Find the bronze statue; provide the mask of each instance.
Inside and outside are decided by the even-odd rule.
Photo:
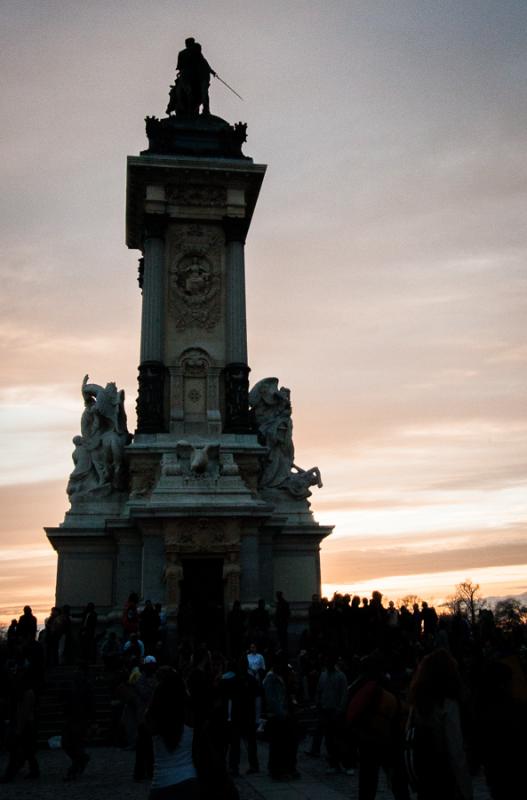
[[[197,116],[201,106],[203,115],[210,115],[209,100],[209,94],[210,76],[216,74],[203,55],[201,45],[191,37],[185,40],[185,49],[179,52],[177,63],[177,75],[176,80],[170,91],[170,97],[166,112],[169,116],[171,113]]]

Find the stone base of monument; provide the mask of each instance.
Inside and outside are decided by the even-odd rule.
[[[258,491],[257,480],[265,448],[258,444],[256,435],[226,434],[214,440],[191,436],[175,442],[165,434],[140,436],[124,450],[131,491],[101,498],[97,493],[73,498],[72,507],[59,527],[45,529],[59,556],[56,604],[68,603],[76,611],[92,600],[101,612],[118,617],[129,594],[135,590],[143,598],[162,603],[174,623],[187,601],[197,604],[200,592],[214,597],[215,611],[223,619],[236,599],[247,609],[254,608],[261,597],[272,604],[276,591],[283,591],[299,621],[305,617],[312,595],[320,590],[319,545],[332,528],[316,523],[305,499],[294,498],[280,489]]]

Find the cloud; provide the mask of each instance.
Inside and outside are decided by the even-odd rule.
[[[43,524],[59,524],[68,505],[63,481],[47,481],[0,487],[0,504],[2,508],[2,518],[0,522],[0,562],[2,566],[0,573],[0,622],[7,622],[14,616],[19,616],[24,605],[29,603],[41,622],[54,600],[57,558],[43,531]]]
[[[490,567],[497,569],[516,564],[527,563],[527,544],[525,540],[526,522],[523,541],[503,542],[499,541],[483,546],[475,544],[468,547],[457,547],[445,537],[444,542],[446,549],[430,546],[425,539],[422,543],[422,552],[416,552],[417,548],[413,547],[395,546],[385,549],[377,543],[368,539],[363,541],[363,546],[356,542],[347,550],[331,551],[324,548],[322,562],[325,582],[348,584],[357,581],[376,579],[382,585],[383,578],[398,574],[421,575],[459,570],[470,572],[475,569]]]
[[[24,483],[0,486],[0,504],[2,508],[2,516],[0,522],[0,547],[6,551],[10,548],[15,554],[18,552],[27,554],[27,548],[35,547],[39,552],[42,547],[48,547],[43,525],[54,525],[62,521],[65,511],[69,505],[65,491],[66,483],[64,479],[51,481]],[[51,545],[48,552],[52,553]]]
[[[505,526],[520,523],[527,520],[527,494],[523,485],[494,491],[479,491],[459,493],[450,497],[429,498],[412,504],[380,507],[373,509],[369,507],[356,509],[334,508],[328,511],[319,506],[317,518],[325,524],[333,524],[337,526],[334,536],[346,536],[352,538],[389,533],[393,536],[400,536],[409,533],[425,535],[435,534],[439,531],[457,531],[478,526],[482,529]]]
[[[56,555],[50,550],[49,552],[35,548],[27,548],[25,552],[23,548],[15,558],[12,553],[3,561],[4,567],[0,576],[0,624],[9,622],[12,617],[19,617],[25,604],[30,604],[38,618],[39,624],[43,622],[44,614],[48,613],[51,606],[54,602],[54,589],[56,573]],[[2,550],[2,556],[7,555]]]
[[[246,97],[244,105],[215,83],[211,89],[213,113],[250,123],[246,154],[270,163],[246,247],[249,347],[253,379],[276,374],[293,390],[296,463],[321,466],[325,488],[313,494],[313,507],[324,522],[338,522],[335,542],[347,536],[351,545],[389,529],[402,561],[424,569],[412,541],[455,541],[465,564],[472,547],[478,564],[486,558],[476,539],[463,546],[463,530],[479,530],[497,564],[503,561],[486,529],[498,532],[525,519],[526,374],[525,322],[527,318],[525,204],[525,7],[464,4],[375,3],[289,4],[275,0],[243,9],[229,1],[177,8],[178,31],[197,31],[212,65]],[[141,298],[136,284],[137,254],[125,250],[123,212],[126,153],[138,153],[145,144],[143,116],[163,113],[179,44],[172,3],[118,2],[83,4],[29,1],[6,7],[1,63],[4,80],[3,240],[2,375],[0,402],[4,460],[0,480],[9,484],[3,542],[41,542],[41,525],[61,519],[66,503],[64,489],[71,466],[71,437],[77,433],[82,406],[78,387],[86,371],[100,384],[112,379],[125,388],[131,430],[136,389]],[[387,544],[385,569],[396,569],[394,552]],[[505,548],[521,557],[513,538]]]

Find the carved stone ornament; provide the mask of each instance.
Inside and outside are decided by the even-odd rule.
[[[181,116],[171,116],[161,119],[151,116],[145,117],[146,131],[150,147],[142,153],[152,154],[189,155],[194,157],[207,156],[240,159],[246,159],[241,149],[247,138],[247,124],[239,122],[233,125],[219,117],[209,114],[194,115],[188,116],[188,112]],[[166,111],[169,115],[176,108],[176,97],[181,87],[176,82],[170,91],[170,101]]]
[[[219,470],[219,442],[213,442],[201,445],[193,444],[181,439],[176,445],[175,453],[165,454],[163,457],[161,470],[164,477],[176,476],[184,476],[191,477],[195,480],[205,478],[217,477]]]
[[[221,475],[230,477],[239,475],[239,468],[234,459],[234,456],[232,452],[220,453]]]
[[[289,388],[279,387],[277,378],[271,377],[259,381],[251,390],[249,394],[249,402],[253,410],[255,420],[257,425],[259,440],[269,451],[263,463],[259,484],[261,488],[279,488],[289,476],[294,465],[294,448],[292,434],[292,413]]]
[[[183,223],[178,225],[174,235],[173,240],[175,251],[181,255],[186,255],[195,254],[215,260],[219,259],[225,240],[225,236],[222,230],[219,226],[196,223]]]
[[[225,206],[227,202],[227,195],[225,187],[208,186],[196,184],[184,184],[168,187],[167,198],[168,202],[173,204],[190,206],[221,207]]]
[[[221,523],[214,520],[203,519],[199,519],[194,522],[189,522],[179,529],[176,535],[175,541],[170,543],[181,546],[186,553],[223,552],[228,546],[232,546],[232,543],[226,541],[225,528]]]
[[[239,548],[239,539],[228,535],[224,526],[220,521],[202,518],[192,522],[188,521],[179,526],[176,532],[167,536],[166,546],[172,550],[183,551],[187,553],[197,553],[210,552],[219,554]]]
[[[167,598],[167,602],[168,606],[178,606],[180,598],[180,587],[183,580],[183,568],[177,554],[168,552],[166,553],[167,563],[162,576],[162,582],[166,584]]]
[[[253,412],[258,431],[259,442],[267,448],[267,454],[262,460],[259,482],[259,488],[266,490],[283,490],[297,500],[304,500],[311,496],[310,486],[322,487],[320,471],[316,466],[308,470],[298,467],[294,462],[292,411],[290,396],[290,390],[284,387],[279,387],[277,378],[271,377],[259,381],[249,393],[249,402]]]
[[[203,350],[199,348],[191,348],[184,352],[181,358],[181,363],[186,377],[201,377],[205,376],[209,365],[209,358],[207,353]]]
[[[67,492],[72,502],[81,495],[103,496],[126,488],[126,475],[124,461],[124,449],[131,439],[127,426],[126,414],[124,405],[125,397],[123,390],[119,391],[113,382],[107,383],[105,387],[90,382],[87,374],[83,380],[81,390],[84,403],[84,410],[80,420],[81,435],[73,438],[75,449],[72,455],[74,466],[67,487]]]
[[[135,458],[130,465],[130,499],[136,499],[143,498],[150,495],[155,484],[156,480],[157,465],[148,459]]]
[[[176,327],[181,330],[191,326],[195,326],[210,329],[214,328],[220,318],[220,297],[221,281],[219,273],[214,270],[212,265],[207,258],[199,254],[189,254],[181,258],[170,270],[170,302],[176,313]]]

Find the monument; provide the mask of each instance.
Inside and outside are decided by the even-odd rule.
[[[58,555],[56,603],[77,609],[90,600],[110,617],[120,613],[131,591],[164,605],[171,619],[190,619],[196,633],[205,619],[220,621],[236,599],[249,609],[261,598],[272,604],[276,591],[283,590],[296,620],[305,616],[312,594],[320,591],[319,543],[333,528],[316,523],[308,503],[312,486],[322,486],[319,468],[301,469],[295,463],[290,392],[274,376],[260,380],[249,390],[246,320],[244,247],[266,168],[242,153],[247,125],[230,123],[209,113],[209,76],[215,74],[192,39],[178,57],[178,77],[171,90],[165,118],[146,117],[147,150],[128,158],[126,225],[126,245],[140,252],[139,283],[142,294],[141,344],[137,406],[137,428],[133,437],[127,430],[124,393],[113,384],[97,385],[86,375],[80,388],[84,405],[73,455],[74,467],[66,487],[71,505],[61,525],[45,530]]]

